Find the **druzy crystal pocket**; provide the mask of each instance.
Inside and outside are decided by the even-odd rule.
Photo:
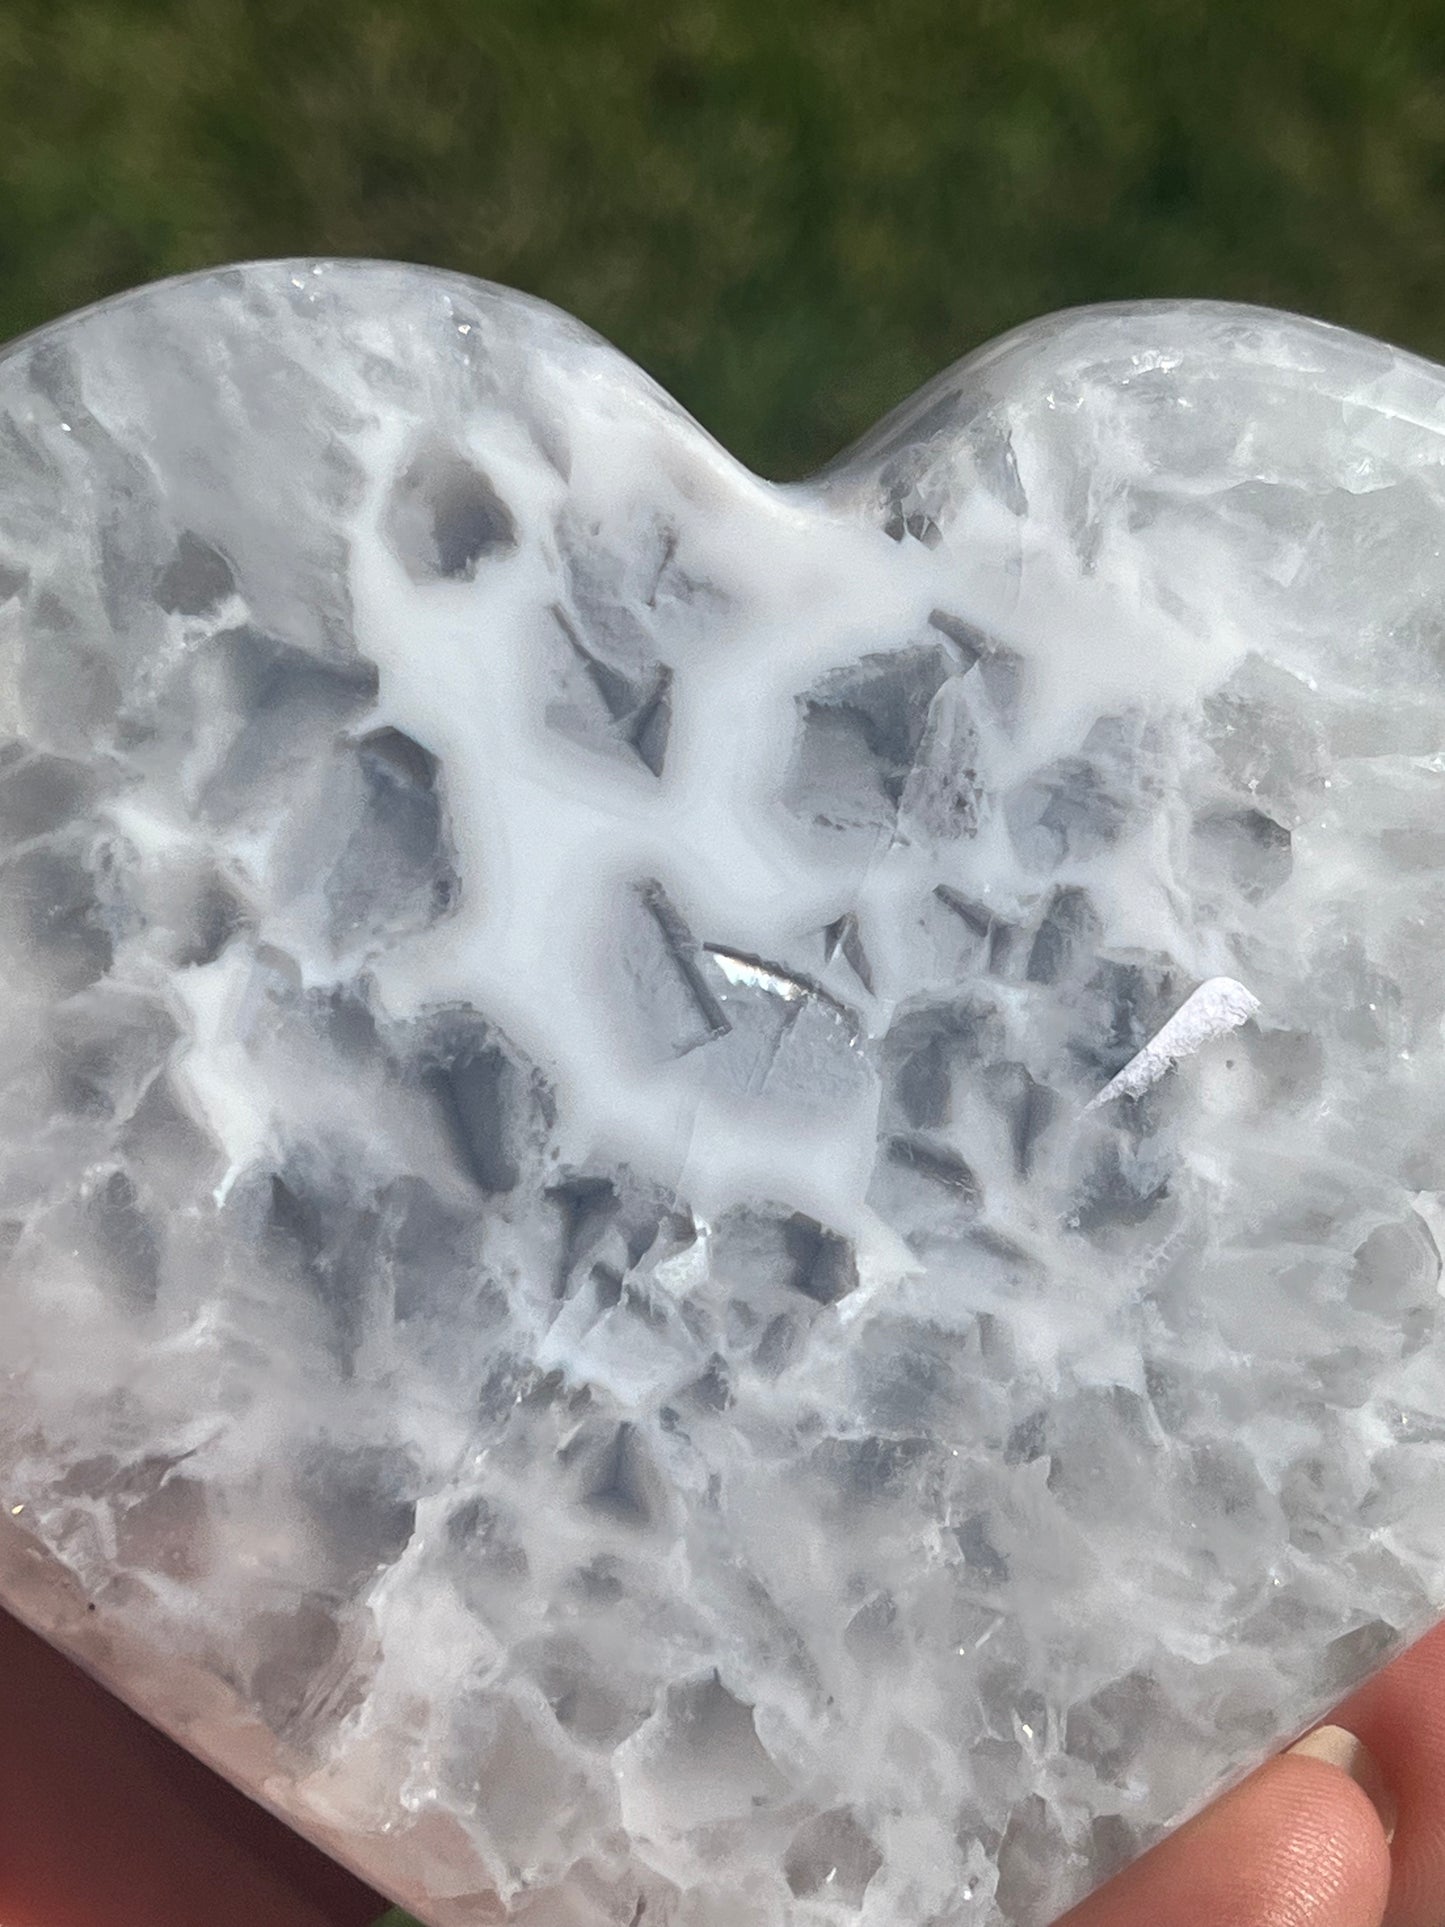
[[[1087,311],[1043,321],[959,364],[814,482],[779,488],[751,477],[624,359],[570,320],[515,294],[423,269],[332,263],[249,266],[154,288],[56,324],[0,356],[0,1319],[0,1596],[254,1792],[442,1927],[515,1919],[537,1927],[1039,1927],[1445,1611],[1445,1380],[1438,1238],[1445,1237],[1445,373],[1374,343],[1282,315],[1189,303]]]

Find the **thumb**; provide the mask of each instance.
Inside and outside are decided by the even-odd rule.
[[[1058,1927],[1156,1927],[1164,1919],[1173,1927],[1351,1927],[1380,1927],[1390,1880],[1389,1831],[1392,1821],[1389,1798],[1375,1762],[1354,1736],[1337,1727],[1325,1727],[1270,1762],[1068,1914]]]

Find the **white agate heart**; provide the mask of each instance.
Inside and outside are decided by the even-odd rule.
[[[166,1727],[438,1927],[1041,1926],[1445,1610],[1445,1374],[1439,1287],[1445,1144],[1445,372],[1321,324],[1205,303],[1094,309],[1043,320],[957,365],[814,482],[780,488],[750,476],[617,352],[548,307],[458,276],[386,264],[284,263],[217,271],[140,292],[48,327],[0,356],[0,1319],[0,1597]]]

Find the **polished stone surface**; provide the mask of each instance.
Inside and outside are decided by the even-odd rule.
[[[252,266],[159,286],[55,325],[0,356],[0,1317],[0,1595],[208,1757],[441,1927],[515,1919],[539,1927],[1040,1927],[1445,1610],[1445,971],[1445,372],[1309,321],[1202,303],[1082,311],[1037,323],[959,364],[813,483],[779,488],[748,475],[622,357],[563,315],[509,292],[424,269],[340,263]]]

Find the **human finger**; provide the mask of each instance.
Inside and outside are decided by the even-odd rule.
[[[1155,1927],[1166,1919],[1172,1927],[1381,1927],[1390,1884],[1389,1809],[1382,1774],[1363,1748],[1333,1728],[1328,1741],[1278,1756],[1068,1914],[1060,1927]]]
[[[192,1927],[365,1927],[385,1906],[380,1898],[161,1735],[12,1619],[0,1614],[0,1920],[8,1927]]]

